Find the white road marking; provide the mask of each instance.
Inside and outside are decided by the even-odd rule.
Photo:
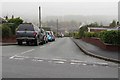
[[[24,60],[24,58],[23,58],[15,58],[13,59]]]
[[[62,64],[66,62],[60,61],[56,61],[53,63]]]
[[[9,58],[10,59],[14,59],[12,58],[17,59],[21,59],[30,58],[26,56],[21,56],[15,55]]]
[[[85,66],[90,65],[93,67],[102,66],[108,67],[110,65],[108,63],[96,62],[89,62],[77,60],[70,60],[70,61],[65,59],[55,58],[49,59],[37,57],[33,57],[32,59],[32,57],[22,56],[15,55],[11,57],[10,58],[10,59],[23,60],[27,59],[28,57],[31,61],[42,62],[47,60],[47,62],[58,64],[61,64],[68,63],[72,65],[81,65]],[[29,50],[22,53],[25,53],[35,50],[33,49]],[[119,66],[118,69],[120,68]]]
[[[56,61],[66,61],[68,60],[62,59],[55,59],[57,58],[51,60]]]
[[[85,66],[88,64],[83,63],[85,64],[81,64]]]
[[[86,61],[82,61],[76,60],[71,60],[71,62],[76,63],[86,63]]]
[[[104,63],[98,62],[94,62],[94,64],[99,65],[109,66],[108,65],[108,63]]]
[[[8,59],[12,59],[16,56],[18,55],[13,55],[15,56],[12,56]]]
[[[41,62],[45,60],[40,59],[40,60],[33,59],[32,61],[37,61]]]
[[[31,49],[26,51],[19,53],[15,54],[15,55],[10,57],[9,59],[13,59],[15,57],[21,57],[16,54],[24,54],[32,51],[36,49]]]
[[[29,50],[21,53],[19,54],[24,54],[32,51],[36,49],[31,49]]]
[[[77,64],[72,62],[71,62],[70,64]]]

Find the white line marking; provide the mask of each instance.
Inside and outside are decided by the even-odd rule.
[[[9,58],[10,59],[14,59],[12,58],[17,59],[21,59],[30,58],[26,56],[21,56],[15,55]]]
[[[38,60],[34,59],[31,61],[38,61],[41,62],[45,60]]]
[[[51,59],[54,61],[66,61],[68,60],[62,59]]]
[[[66,63],[61,61],[57,61],[53,63],[61,64]]]
[[[19,54],[24,54],[28,52],[30,52],[36,49],[31,49],[26,51],[25,51],[21,53],[16,53]],[[19,55],[15,55],[13,56],[12,56],[8,59],[13,59],[13,58],[18,56]]]
[[[72,63],[72,62],[69,64],[75,64],[77,63]]]
[[[24,58],[23,58],[15,58],[13,59],[24,60]]]
[[[76,63],[88,63],[86,61],[82,61],[76,60],[71,60],[71,62]]]
[[[36,49],[32,49],[21,53],[19,54],[24,54],[28,52],[30,52]]]
[[[13,55],[15,56],[12,56],[8,59],[12,59],[18,55]]]
[[[81,64],[85,66],[88,64],[83,63],[85,64]]]
[[[93,62],[97,65],[101,65],[108,66],[108,63],[104,63],[98,62]]]

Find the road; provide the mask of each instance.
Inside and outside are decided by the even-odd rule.
[[[109,62],[95,58],[89,56],[80,51],[80,50],[74,43],[70,38],[57,38],[55,42],[49,42],[48,44],[37,46],[31,46],[21,45],[23,46],[16,45],[6,46],[2,46],[2,77],[5,78],[118,78],[118,68],[117,64],[110,62]]]

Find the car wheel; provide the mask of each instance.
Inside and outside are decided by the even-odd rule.
[[[27,41],[26,44],[29,45],[29,41]]]
[[[22,45],[22,41],[18,41],[18,45]]]
[[[39,40],[37,39],[36,38],[34,42],[36,47],[37,46],[39,45]]]

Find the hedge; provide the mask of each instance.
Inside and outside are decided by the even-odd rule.
[[[99,38],[105,43],[116,45],[120,45],[120,31],[104,31],[99,34]]]
[[[3,26],[0,26],[0,30],[2,33],[2,38],[10,37],[11,35],[11,28],[5,25],[1,25]]]
[[[84,37],[98,37],[98,34],[100,33],[92,32],[85,32],[84,35]]]
[[[85,37],[95,37],[99,38],[105,43],[116,45],[120,45],[120,31],[117,31],[113,30],[115,31],[111,30],[113,31],[109,31],[95,32],[88,32],[84,33]]]

